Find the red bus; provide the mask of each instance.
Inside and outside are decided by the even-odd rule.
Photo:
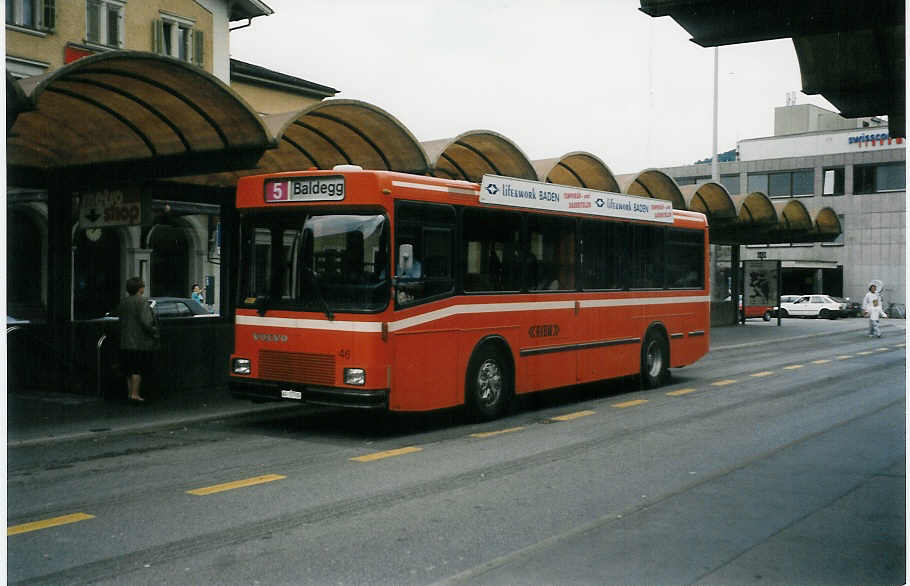
[[[284,400],[398,411],[425,411],[465,404],[478,418],[496,418],[513,395],[638,374],[646,387],[657,387],[668,379],[668,368],[691,364],[707,353],[709,345],[708,237],[705,215],[675,210],[665,201],[488,175],[481,184],[385,171],[365,171],[347,164],[330,171],[287,172],[240,178],[237,189],[240,237],[238,295],[230,381],[232,395],[257,401]]]

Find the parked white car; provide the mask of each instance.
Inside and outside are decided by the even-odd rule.
[[[839,302],[827,295],[803,295],[790,302],[784,302],[782,297],[780,313],[782,317],[815,317],[829,319],[835,319],[843,314],[847,307],[846,303]]]

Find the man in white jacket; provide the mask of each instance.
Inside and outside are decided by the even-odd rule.
[[[883,310],[881,298],[877,291],[877,287],[875,283],[869,285],[869,290],[865,295],[862,306],[864,316],[869,317],[869,337],[875,336],[879,338],[881,337],[879,322],[880,317],[888,317]]]

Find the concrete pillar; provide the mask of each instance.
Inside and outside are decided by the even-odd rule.
[[[72,191],[53,179],[48,192],[48,286],[47,301],[49,335],[51,347],[57,350],[60,361],[54,365],[56,388],[60,390],[68,389],[70,383],[74,378],[72,370],[73,348],[72,306],[73,302],[73,243],[72,231],[74,219],[74,207]]]

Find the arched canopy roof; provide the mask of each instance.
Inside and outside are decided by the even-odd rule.
[[[747,195],[742,195],[734,196],[733,200],[738,210],[737,214],[741,223],[745,224],[760,225],[776,224],[778,219],[777,212],[770,199],[763,192],[753,192]]]
[[[423,142],[422,144],[432,165],[431,175],[439,177],[481,182],[484,174],[491,174],[533,180],[537,180],[537,175],[530,161],[517,145],[503,135],[487,130],[471,130],[454,138]]]
[[[686,203],[677,184],[668,174],[656,169],[648,169],[636,174],[624,175],[617,178],[621,191],[626,194],[659,199],[670,201],[675,209],[686,210]]]
[[[84,58],[47,74],[18,82],[31,107],[19,114],[7,136],[7,158],[12,180],[35,178],[46,181],[47,172],[65,172],[89,180],[98,178],[176,176],[193,172],[248,166],[274,143],[260,117],[224,83],[202,69],[177,60],[149,53],[117,51]]]
[[[398,171],[425,175],[430,167],[426,154],[412,133],[395,117],[378,107],[358,100],[334,99],[320,102],[300,111],[265,117],[266,123],[279,141],[278,148],[266,153],[257,166],[257,172],[284,171],[309,168],[330,169],[337,164],[356,164],[368,169]]]
[[[707,182],[700,185],[686,185],[679,188],[683,196],[686,205],[686,209],[703,213],[708,217],[711,224],[716,221],[733,220],[737,217],[736,208],[728,192],[721,184],[714,182]]]
[[[613,174],[605,163],[597,156],[588,152],[576,151],[565,154],[561,157],[534,161],[532,163],[539,180],[557,184],[574,186],[597,190],[613,192],[619,192],[619,186]]]
[[[778,222],[780,230],[791,232],[813,230],[813,222],[806,207],[799,200],[791,200],[787,202],[775,203],[774,206],[778,213]]]

